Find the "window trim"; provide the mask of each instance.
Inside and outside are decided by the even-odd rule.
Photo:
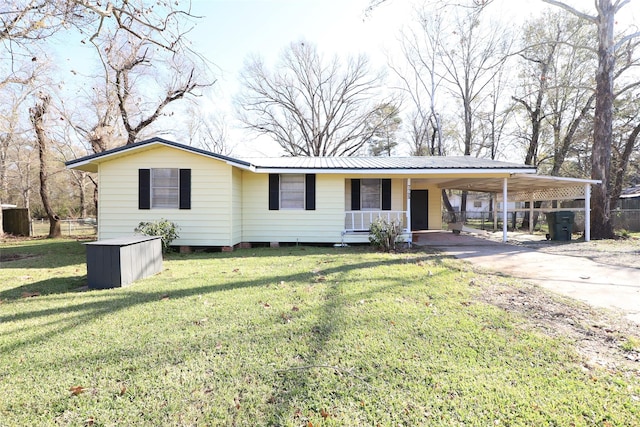
[[[150,175],[150,195],[151,209],[179,209],[180,203],[180,170],[177,168],[152,168]],[[161,197],[155,194],[157,190],[173,190],[176,195],[170,195],[171,199],[167,196],[168,203],[159,205]],[[155,176],[156,173],[160,175],[160,171],[170,171],[169,174],[171,175],[175,174],[175,176],[163,177]],[[170,185],[165,185],[155,184],[162,179],[167,179]]]
[[[191,210],[191,169],[167,168],[147,168],[138,170],[138,210],[163,209],[170,209]],[[172,186],[168,187],[153,187],[153,171],[160,169],[177,170],[177,187]],[[173,188],[177,189],[177,198],[176,203],[169,206],[154,206],[154,188]]]
[[[279,189],[278,193],[279,199],[279,204],[280,210],[289,210],[293,211],[300,210],[305,210],[306,204],[306,183],[305,174],[282,174],[279,178]],[[301,178],[301,182],[295,182],[294,184],[301,186],[301,196],[299,201],[296,196],[295,202],[297,203],[301,202],[301,206],[289,207],[283,207],[283,181],[285,181],[285,178],[290,179],[295,177]],[[300,193],[300,191],[295,191],[295,193]],[[293,194],[293,191],[289,192]],[[292,182],[287,182],[290,184]]]
[[[362,208],[362,179],[358,178],[351,178],[351,211],[373,211],[377,210],[386,211],[391,210],[392,206],[392,179],[386,178],[368,178],[366,179],[376,180],[376,179],[380,181],[380,209],[370,208]]]
[[[303,175],[303,208],[281,208],[281,177],[286,175],[282,174],[270,173],[268,177],[268,210],[273,211],[281,210],[281,209],[294,211],[299,210],[304,210],[311,211],[316,210],[316,174],[292,174],[295,175]]]
[[[378,211],[382,210],[382,180],[378,178],[366,178],[360,180],[360,210],[365,211]],[[376,192],[377,198],[377,206],[373,207],[365,207],[365,198],[366,194],[365,187],[370,186],[375,182],[377,186]]]

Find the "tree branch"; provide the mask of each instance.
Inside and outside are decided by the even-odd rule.
[[[581,12],[569,5],[560,1],[556,0],[541,0],[544,2],[561,8],[569,12],[578,17],[589,21],[593,23],[597,24],[597,17]],[[624,0],[627,1],[629,0]]]

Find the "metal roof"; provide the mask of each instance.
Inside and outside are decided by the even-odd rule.
[[[282,157],[238,159],[213,153],[209,151],[156,137],[150,139],[127,145],[66,162],[67,167],[93,172],[97,171],[98,163],[127,154],[131,151],[149,149],[157,145],[163,145],[220,160],[237,167],[250,170],[259,173],[314,173],[318,172],[331,173],[343,173],[347,172],[358,173],[375,173],[381,171],[390,174],[448,173],[487,172],[510,173],[536,173],[536,168],[532,166],[465,156],[398,157]]]
[[[494,170],[529,169],[535,172],[535,167],[521,164],[497,161],[466,156],[432,156],[428,157],[288,157],[266,158],[248,158],[242,159],[260,169],[310,169],[333,170],[406,170],[435,169],[439,170],[446,169],[490,169]]]

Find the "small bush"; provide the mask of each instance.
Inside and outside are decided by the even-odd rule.
[[[401,222],[398,220],[389,220],[381,218],[377,218],[371,225],[370,230],[369,240],[373,246],[379,247],[388,252],[395,251],[396,249],[397,243],[402,242],[401,236],[403,229]]]
[[[157,221],[140,222],[134,230],[136,232],[148,236],[161,236],[162,248],[163,253],[168,252],[171,244],[179,236],[177,232],[179,228],[176,224],[165,219],[161,219]]]
[[[617,230],[617,237],[624,239],[628,239],[632,237],[631,232],[625,229],[621,229]]]
[[[633,336],[629,336],[621,345],[622,349],[627,352],[640,351],[640,339]]]

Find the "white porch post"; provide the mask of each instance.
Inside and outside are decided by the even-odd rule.
[[[534,208],[534,203],[533,196],[530,200],[529,205],[530,203],[529,216],[529,233],[532,234],[533,232],[534,218],[533,220]]]
[[[410,195],[411,189],[411,178],[407,178],[407,190],[406,199],[407,201],[406,206],[407,230],[409,235],[408,240],[409,238],[409,244],[413,243],[412,242],[411,218],[411,199]]]
[[[503,183],[503,195],[502,199],[503,203],[503,236],[502,240],[504,244],[505,243],[507,242],[507,224],[508,220],[507,205],[507,196],[508,198],[507,184],[508,178],[504,178]]]
[[[585,229],[584,237],[586,242],[590,241],[590,204],[591,190],[591,186],[588,182],[585,186]]]
[[[492,193],[493,203],[493,231],[497,231],[498,215],[498,202],[497,193]]]

